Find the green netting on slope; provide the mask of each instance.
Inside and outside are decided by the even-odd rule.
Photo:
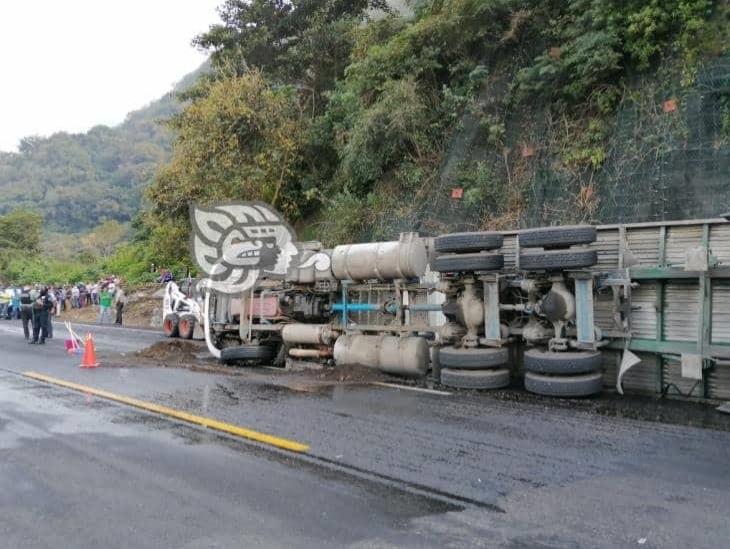
[[[622,101],[610,139],[608,156],[601,170],[595,173],[593,183],[597,200],[589,216],[575,205],[585,179],[551,169],[550,158],[542,158],[529,187],[523,223],[530,226],[563,222],[586,221],[603,223],[671,220],[689,218],[714,217],[730,208],[730,59],[709,64],[699,73],[694,88],[682,92],[678,85],[661,88],[642,87]]]
[[[387,203],[375,207],[375,221],[365,229],[364,238],[378,239],[395,237],[401,231],[417,230],[427,234],[485,228],[514,228],[585,222],[598,223],[653,221],[711,217],[730,210],[730,57],[708,64],[697,76],[695,85],[687,90],[677,83],[659,84],[657,76],[636,81],[622,100],[609,130],[606,160],[595,170],[571,171],[561,160],[561,147],[573,137],[567,133],[564,119],[551,119],[551,110],[536,105],[528,114],[523,111],[502,113],[504,132],[498,145],[485,141],[484,129],[470,113],[465,114],[447,149],[438,176],[415,193],[393,194]],[[485,87],[480,99],[485,104],[484,112],[490,112],[489,98],[505,92],[504,81]],[[452,198],[452,189],[464,189],[462,198]],[[582,200],[587,186],[592,190],[591,200]],[[495,112],[502,107],[495,101]]]
[[[549,109],[533,107],[528,114],[520,112],[507,113],[502,146],[485,146],[483,130],[471,116],[465,115],[460,129],[452,138],[437,180],[424,188],[418,196],[402,198],[409,205],[398,215],[383,219],[372,236],[392,235],[415,228],[426,233],[477,229],[485,227],[511,228],[582,222],[601,223],[654,221],[715,216],[730,209],[730,59],[722,59],[709,64],[698,74],[695,85],[687,91],[677,84],[658,84],[655,77],[636,84],[621,102],[609,133],[606,159],[598,170],[570,171],[559,159],[559,143],[566,140],[564,120],[552,119]],[[485,102],[503,90],[487,87],[481,99]],[[465,195],[460,199],[451,198],[453,188],[463,188]],[[465,176],[465,172],[483,175],[481,183]],[[501,193],[492,193],[495,181],[502,189]],[[591,188],[591,197],[585,201],[586,186]],[[515,195],[521,196],[519,203],[509,204]],[[484,188],[484,180],[493,184]],[[510,194],[510,185],[518,190]]]

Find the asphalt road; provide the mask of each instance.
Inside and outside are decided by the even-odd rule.
[[[236,376],[199,373],[177,368],[104,367],[90,371],[79,370],[77,358],[67,357],[62,348],[63,331],[45,347],[26,346],[15,322],[0,321],[0,503],[0,527],[6,547],[226,547],[275,546],[398,547],[725,547],[730,536],[726,515],[730,502],[730,432],[601,416],[568,408],[496,400],[484,395],[437,395],[379,387],[306,384],[269,371],[245,371]],[[302,457],[271,450],[89,396],[31,381],[17,374],[29,370],[143,399],[307,443],[311,454]],[[129,352],[158,340],[158,333],[110,328],[93,328],[100,352]]]

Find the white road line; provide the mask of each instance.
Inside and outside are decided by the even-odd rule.
[[[453,394],[451,392],[441,391],[432,389],[409,386],[392,383],[380,382],[371,382],[371,386],[372,385],[380,386],[390,388],[407,390],[432,394],[444,396],[449,396]]]

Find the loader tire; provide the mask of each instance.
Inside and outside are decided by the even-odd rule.
[[[191,314],[185,314],[179,317],[178,328],[179,337],[183,339],[192,339],[196,323],[196,317]]]
[[[166,315],[163,321],[163,332],[166,337],[171,338],[178,337],[179,333],[179,316],[175,313],[171,313]]]

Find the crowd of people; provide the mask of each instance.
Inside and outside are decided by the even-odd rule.
[[[46,339],[53,337],[53,318],[62,316],[64,312],[89,307],[98,307],[98,323],[122,325],[124,309],[127,299],[120,280],[116,277],[108,277],[93,284],[78,283],[71,285],[46,286],[42,284],[0,287],[0,319],[9,319],[21,320],[25,337],[32,344],[44,344]]]

